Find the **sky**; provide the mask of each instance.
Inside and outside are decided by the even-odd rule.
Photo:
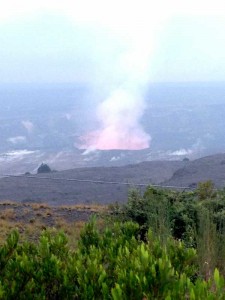
[[[98,0],[94,1],[80,0],[66,1],[34,0],[1,0],[0,23],[0,82],[88,82],[94,85],[105,86],[116,85],[128,77],[131,82],[137,78],[142,77],[142,83],[149,81],[223,81],[225,77],[225,1],[182,1],[120,0],[108,1]]]

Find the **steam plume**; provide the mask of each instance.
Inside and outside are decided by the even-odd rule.
[[[140,40],[139,43],[142,47],[133,47],[131,51],[126,52],[119,56],[115,62],[116,67],[113,76],[111,76],[111,82],[105,82],[104,86],[108,86],[107,96],[97,107],[96,114],[99,124],[99,128],[83,137],[84,144],[80,148],[98,150],[108,150],[112,149],[131,150],[136,150],[148,148],[150,143],[151,138],[144,130],[140,122],[145,110],[146,106],[143,95],[148,80],[148,74],[150,50],[147,46],[147,52]]]
[[[97,112],[98,119],[100,120],[101,126],[99,130],[92,132],[85,137],[86,147],[93,149],[107,150],[112,149],[135,150],[149,148],[150,136],[144,132],[139,122],[143,114],[145,107],[144,101],[136,95],[131,94],[127,89],[118,89],[113,91],[109,98],[99,105]]]
[[[87,133],[83,138],[83,144],[80,148],[91,150],[108,150],[112,149],[135,150],[149,148],[151,138],[144,130],[141,124],[141,119],[144,113],[146,106],[143,95],[149,80],[150,69],[154,52],[157,47],[157,33],[161,27],[165,18],[165,14],[161,11],[161,7],[157,7],[149,16],[148,1],[144,1],[141,5],[136,1],[134,6],[129,2],[130,13],[127,13],[127,5],[121,7],[121,1],[115,5],[114,10],[115,15],[113,19],[109,16],[107,24],[111,31],[119,40],[119,46],[116,50],[108,44],[111,40],[101,41],[101,57],[96,69],[98,70],[95,79],[100,84],[97,88],[96,94],[103,90],[106,95],[104,100],[97,106],[96,114],[99,124],[97,130]],[[104,50],[110,55],[105,55]],[[120,16],[118,21],[118,11]],[[108,50],[110,48],[116,51]],[[94,89],[96,92],[96,85]]]

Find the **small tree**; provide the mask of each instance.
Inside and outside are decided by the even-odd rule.
[[[37,170],[38,175],[40,173],[47,173],[51,172],[51,171],[50,167],[46,164],[42,163]]]
[[[185,162],[189,162],[190,161],[189,158],[185,157],[186,158],[183,158],[184,163]]]
[[[214,184],[211,180],[210,180],[203,182],[199,182],[197,189],[197,193],[199,200],[204,200],[217,197],[216,196],[216,194]]]

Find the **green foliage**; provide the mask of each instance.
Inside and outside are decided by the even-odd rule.
[[[216,195],[214,184],[211,180],[207,180],[209,181],[201,182],[199,183],[197,189],[197,193],[199,200],[202,200],[211,199],[217,196]]]
[[[169,224],[168,213],[169,205],[169,201],[167,197],[165,197],[165,193],[161,190],[154,189],[150,187],[146,191],[143,197],[135,190],[131,191],[128,200],[127,204],[123,206],[120,212],[123,220],[131,220],[139,224],[140,228],[140,232],[139,233],[142,240],[145,240],[145,238],[148,228],[152,228],[155,232],[163,238],[170,235],[170,230],[168,231]]]
[[[225,190],[215,192],[211,185],[207,183],[200,186],[196,192],[181,192],[157,189],[149,187],[142,197],[137,191],[131,191],[127,203],[122,206],[116,205],[110,209],[117,222],[111,222],[107,228],[98,230],[93,219],[87,224],[81,233],[77,248],[72,250],[68,245],[68,239],[64,233],[52,230],[43,232],[37,244],[28,242],[20,243],[18,232],[14,230],[0,249],[0,299],[105,299],[109,300],[136,299],[216,299],[225,299],[224,265],[225,255]],[[206,187],[207,192],[203,193]]]
[[[168,236],[172,235],[176,239],[181,240],[185,243],[186,247],[194,247],[198,253],[198,264],[200,274],[205,278],[209,278],[212,274],[216,266],[225,276],[225,267],[224,263],[225,259],[225,190],[215,191],[214,186],[210,181],[199,184],[197,191],[173,191],[166,189],[161,189],[150,187],[146,190],[143,196],[136,191],[131,191],[127,203],[121,206],[116,206],[110,211],[116,220],[125,221],[130,220],[138,223],[140,227],[139,234],[142,240],[145,241],[147,231],[150,229],[160,238],[162,242],[165,242]]]
[[[26,243],[18,244],[18,232],[13,232],[0,250],[1,277],[0,282],[0,299],[120,299],[220,299],[224,299],[224,279],[216,268],[209,281],[194,278],[197,272],[196,257],[196,250],[192,248],[186,248],[183,242],[168,237],[163,241],[150,229],[146,235],[146,242],[142,241],[137,237],[140,227],[134,222],[114,223],[110,228],[106,228],[100,232],[95,228],[94,220],[85,227],[82,233],[78,248],[73,251],[69,249],[66,236],[60,232],[51,233],[47,231],[43,232],[38,244]]]

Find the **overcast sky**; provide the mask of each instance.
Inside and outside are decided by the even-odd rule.
[[[1,2],[0,21],[0,82],[88,82],[96,85],[114,85],[123,81],[132,82],[141,77],[141,83],[148,81],[225,81],[225,1],[204,1],[200,0],[180,1],[110,0],[91,0],[55,1],[10,0]]]

